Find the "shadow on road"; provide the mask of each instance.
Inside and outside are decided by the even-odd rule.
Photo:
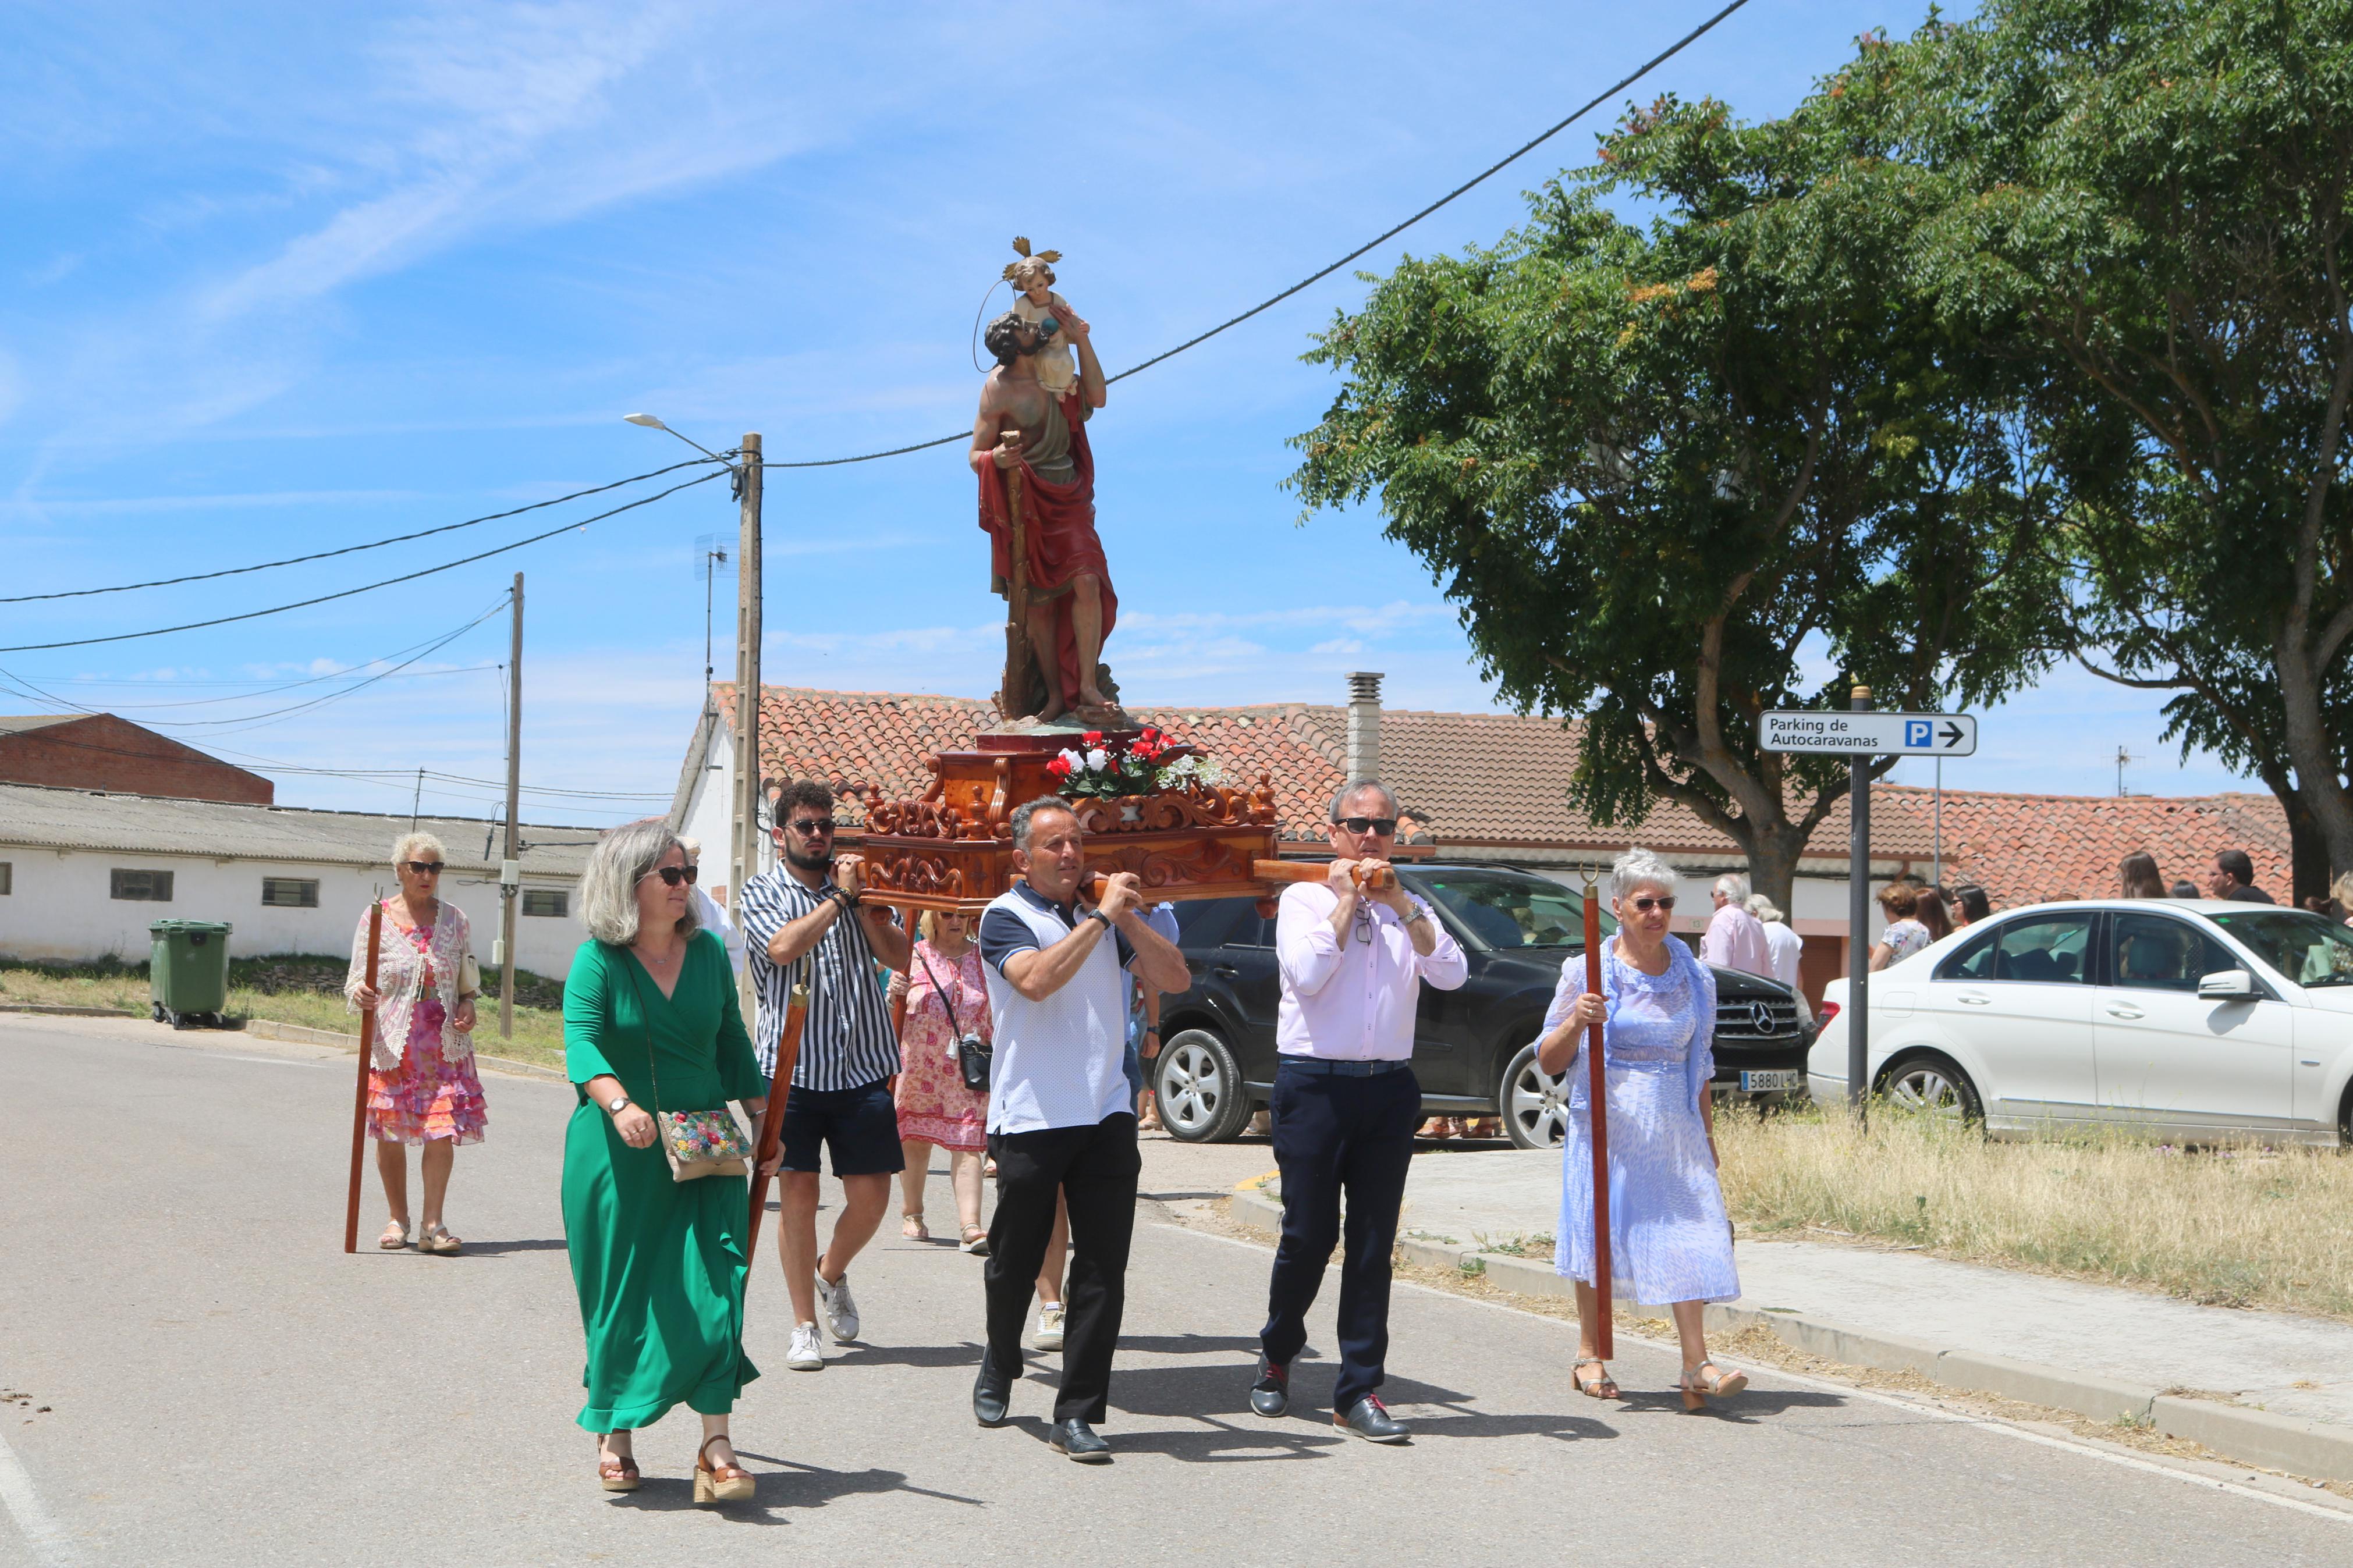
[[[565,1250],[568,1245],[563,1238],[552,1239],[522,1239],[501,1241],[489,1241],[467,1240],[461,1256],[487,1257],[512,1253]]]
[[[1309,1426],[1287,1431],[1280,1425],[1245,1426],[1226,1425],[1214,1417],[1187,1412],[1211,1428],[1205,1431],[1154,1431],[1131,1433],[1112,1429],[1104,1432],[1115,1458],[1159,1455],[1187,1463],[1228,1463],[1319,1458],[1318,1451],[1346,1441],[1340,1435]],[[1044,1448],[1049,1443],[1052,1424],[1041,1417],[1017,1417],[1008,1424],[1025,1433]],[[1132,1408],[1121,1401],[1116,1409],[1124,1412]]]

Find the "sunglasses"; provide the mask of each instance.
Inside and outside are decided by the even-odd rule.
[[[405,861],[406,868],[415,875],[421,876],[438,876],[445,869],[445,862],[430,862],[417,860]]]
[[[658,868],[648,875],[658,876],[667,888],[676,888],[682,884],[692,885],[697,881],[699,868],[691,864],[682,867],[673,866]]]
[[[1384,837],[1393,836],[1396,831],[1398,819],[1391,817],[1350,816],[1337,820],[1337,825],[1355,834],[1372,834]]]
[[[1627,900],[1636,911],[1645,913],[1659,910],[1672,911],[1677,900],[1673,895],[1661,897],[1639,896]]]
[[[838,820],[833,818],[818,819],[795,819],[789,825],[792,828],[805,835],[815,837],[834,832],[838,826]]]

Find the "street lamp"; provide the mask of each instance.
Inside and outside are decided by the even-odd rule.
[[[669,433],[716,460],[725,462],[729,460],[667,426],[659,417],[645,413],[631,413],[623,416],[628,423]]]

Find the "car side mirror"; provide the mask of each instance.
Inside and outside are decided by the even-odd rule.
[[[2253,977],[2246,970],[2234,968],[2204,975],[2200,981],[2198,992],[2200,997],[2226,1000],[2251,1000],[2254,993]]]

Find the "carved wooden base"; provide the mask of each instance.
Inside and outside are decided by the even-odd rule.
[[[916,909],[976,910],[1008,889],[1015,879],[1009,821],[1013,809],[1030,800],[1060,795],[1046,764],[1074,738],[1070,730],[1024,724],[984,732],[973,750],[944,752],[926,759],[934,782],[920,800],[872,803],[859,848],[867,861],[867,882],[882,902]],[[1276,816],[1270,780],[1263,776],[1252,791],[1205,788],[1124,797],[1065,799],[1085,831],[1088,869],[1134,872],[1155,901],[1261,894],[1265,889],[1253,872],[1253,862],[1276,857]]]

